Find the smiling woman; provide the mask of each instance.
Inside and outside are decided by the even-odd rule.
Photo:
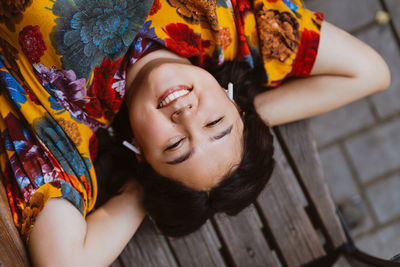
[[[151,1],[129,0],[57,0],[53,1],[24,1],[14,14],[7,14],[16,7],[9,1],[1,2],[1,8],[7,11],[0,19],[0,165],[14,221],[28,245],[33,263],[42,266],[97,266],[111,264],[135,232],[145,214],[144,208],[164,233],[175,236],[186,234],[197,229],[217,211],[234,215],[254,201],[267,182],[273,168],[273,141],[268,127],[322,113],[386,88],[390,79],[386,64],[371,48],[323,20],[323,15],[305,9],[300,0],[213,0],[157,0]],[[125,141],[136,147],[142,154],[136,155],[121,144]],[[224,90],[233,83],[234,95],[233,102]]]
[[[169,58],[164,66],[157,64],[153,71],[176,72],[181,75],[166,76],[178,83],[189,82],[190,86],[179,85],[180,88],[191,88],[189,93],[175,99],[159,109],[159,93],[151,93],[153,86],[129,88],[138,93],[128,97],[127,105],[122,106],[112,125],[115,135],[112,142],[103,137],[99,138],[101,151],[98,158],[113,158],[107,164],[109,169],[119,169],[119,173],[98,171],[98,180],[105,180],[112,176],[112,182],[106,182],[105,188],[114,188],[132,174],[137,177],[144,190],[143,205],[163,233],[172,236],[180,236],[192,232],[198,228],[216,212],[224,212],[231,215],[236,214],[256,199],[268,180],[273,168],[273,155],[272,137],[267,127],[255,112],[252,103],[247,100],[263,89],[259,85],[261,74],[249,68],[246,63],[228,62],[210,72],[192,65],[184,59],[166,51],[158,50],[158,58]],[[227,86],[229,82],[234,82],[237,104],[231,101],[222,86]],[[132,152],[121,145],[123,140],[130,140],[142,153],[135,158]],[[151,77],[148,81],[152,84],[160,84],[168,92],[168,83],[157,83],[158,77]],[[130,119],[133,132],[125,126]],[[146,91],[145,95],[140,93],[141,88]],[[175,58],[176,62],[171,63],[171,58]],[[196,157],[196,148],[200,155]],[[161,93],[162,99],[165,94]]]
[[[147,162],[160,174],[180,182],[195,189],[204,190],[209,190],[234,166],[239,163],[242,155],[242,141],[243,123],[234,102],[230,101],[223,89],[211,74],[203,69],[192,65],[188,59],[180,57],[174,53],[162,49],[147,55],[136,62],[127,74],[127,81],[128,95],[132,91],[128,105],[131,123],[134,134],[134,143],[140,147]],[[147,67],[149,63],[152,67]]]

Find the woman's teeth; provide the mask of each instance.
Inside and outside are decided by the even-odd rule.
[[[183,96],[189,93],[191,91],[187,89],[183,89],[183,90],[176,91],[170,94],[161,101],[158,108],[162,108],[164,106],[168,104],[179,97]]]

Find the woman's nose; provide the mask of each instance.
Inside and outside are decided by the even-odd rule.
[[[189,103],[187,104],[186,104],[176,110],[175,111],[172,115],[172,121],[175,123],[181,123],[185,121],[186,120],[191,119],[191,116],[192,118],[194,112],[194,108],[193,104]]]

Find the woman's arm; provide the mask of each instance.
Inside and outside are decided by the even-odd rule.
[[[77,209],[69,202],[63,199],[50,199],[38,217],[30,235],[29,248],[33,265],[40,266],[108,266],[115,260],[132,237],[145,216],[145,212],[141,205],[141,190],[137,184],[131,183],[126,186],[122,194],[115,196],[84,219]]]
[[[390,72],[384,60],[370,47],[351,35],[327,22],[322,22],[320,44],[315,64],[309,77],[288,81],[277,88],[257,95],[254,100],[254,104],[257,111],[266,124],[272,126],[290,122],[327,112],[374,93],[385,90],[390,85]]]

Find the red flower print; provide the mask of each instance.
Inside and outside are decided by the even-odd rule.
[[[312,21],[317,28],[320,29],[321,27],[322,22],[324,19],[324,14],[319,12],[314,12],[315,20],[313,17]]]
[[[106,117],[106,115],[110,111],[114,112],[118,110],[123,96],[112,86],[118,81],[115,79],[115,75],[120,67],[123,57],[116,61],[112,61],[104,59],[101,65],[95,68],[94,72],[92,85],[90,87],[87,94],[90,101],[86,103],[84,107],[89,116],[96,118]]]
[[[318,20],[322,21],[324,18],[324,14],[320,12],[314,12],[314,14]]]
[[[43,56],[45,50],[47,49],[40,31],[40,27],[38,25],[34,26],[30,25],[25,27],[24,28],[19,34],[19,42],[23,52],[27,58],[28,58],[31,63],[37,63],[40,61],[40,57]]]
[[[202,40],[200,34],[196,33],[190,28],[186,24],[180,23],[170,23],[162,30],[171,37],[165,40],[167,47],[183,57],[200,56],[204,50],[210,46],[210,42],[207,40]]]
[[[319,33],[308,29],[304,29],[301,36],[301,40],[296,58],[294,62],[292,71],[288,76],[308,76],[310,73],[317,55],[318,48],[319,42]]]
[[[98,137],[97,139],[96,135],[92,135],[92,136],[89,140],[89,147],[90,157],[92,161],[95,161],[96,158],[98,153]]]
[[[23,85],[24,91],[28,96],[30,100],[34,103],[38,105],[40,105],[40,103],[36,96],[31,90],[32,89],[28,88],[24,83]]]
[[[149,13],[150,16],[155,14],[160,10],[161,6],[161,4],[159,0],[154,0],[152,7]]]
[[[249,1],[247,0],[237,0],[237,4],[240,12],[246,13],[251,10],[251,5]]]
[[[250,51],[244,31],[244,21],[246,16],[245,12],[241,12],[240,9],[242,9],[247,5],[244,3],[240,3],[239,4],[237,0],[231,0],[232,5],[234,13],[234,17],[237,30],[238,30],[239,50],[237,55],[236,58],[238,61],[241,61],[246,57],[250,55]],[[241,2],[244,0],[238,0]]]

